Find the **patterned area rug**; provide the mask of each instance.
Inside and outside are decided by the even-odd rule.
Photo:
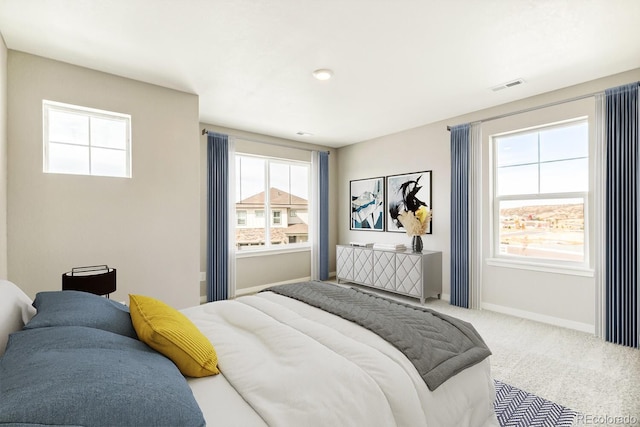
[[[502,382],[495,380],[496,397],[494,408],[501,427],[545,427],[572,426],[577,414],[577,412],[534,395]]]

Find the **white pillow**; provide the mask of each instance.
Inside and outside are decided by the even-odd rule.
[[[0,357],[4,354],[9,334],[21,330],[24,326],[36,313],[36,309],[31,305],[32,301],[24,292],[11,282],[4,280],[0,280]]]

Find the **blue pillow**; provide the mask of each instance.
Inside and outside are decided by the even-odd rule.
[[[37,311],[36,315],[24,327],[28,329],[57,326],[82,326],[100,329],[133,338],[138,338],[133,327],[128,307],[119,303],[97,295],[85,292],[69,290],[65,291],[56,291],[38,292],[33,304]]]
[[[184,377],[170,360],[151,349],[140,341],[102,330],[84,327],[69,326],[24,330],[11,334],[5,355],[0,360],[0,424],[99,426],[149,426],[154,425],[177,426],[205,426],[204,418]]]

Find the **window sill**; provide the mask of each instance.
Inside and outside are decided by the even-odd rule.
[[[302,252],[311,252],[311,245],[301,245],[299,246],[284,248],[254,249],[256,250],[236,250],[235,254],[237,259],[243,258],[247,258],[265,256],[277,255],[293,253]]]
[[[576,267],[544,263],[540,263],[528,261],[527,262],[503,259],[501,258],[486,258],[486,264],[492,266],[528,270],[550,273],[589,277],[594,277],[594,270],[584,267]]]

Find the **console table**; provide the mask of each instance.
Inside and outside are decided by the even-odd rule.
[[[342,281],[356,283],[381,290],[418,298],[422,304],[427,297],[440,297],[442,290],[442,253],[438,251],[424,251],[420,252],[404,251],[377,250],[372,248],[347,245],[337,245],[336,250],[336,274],[338,282]]]

